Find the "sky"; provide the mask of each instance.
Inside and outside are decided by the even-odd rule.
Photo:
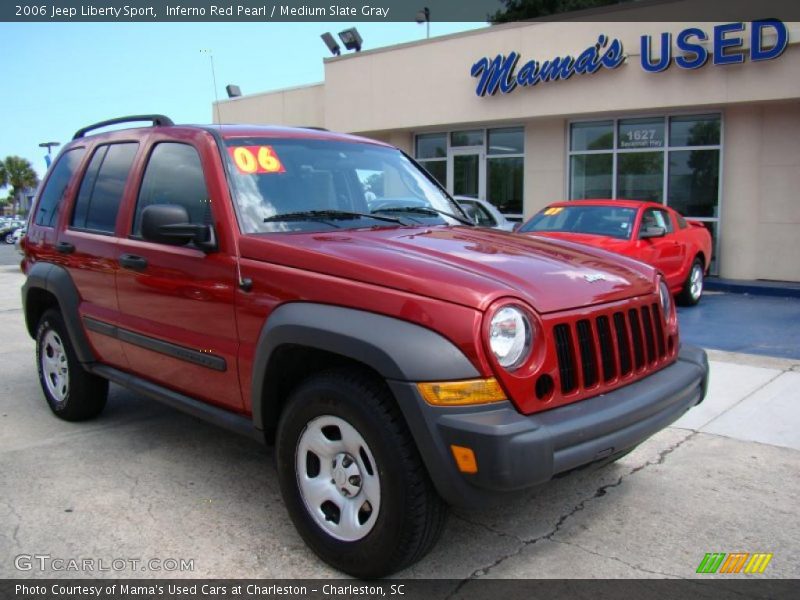
[[[238,84],[245,95],[323,81],[323,58],[330,54],[319,36],[325,31],[336,32],[355,25],[364,40],[364,50],[424,39],[426,26],[415,23],[332,23],[4,23],[0,24],[0,52],[5,89],[0,110],[0,159],[15,154],[28,159],[41,177],[45,172],[45,149],[37,147],[40,142],[68,142],[76,130],[94,122],[125,115],[155,113],[165,114],[178,123],[211,123],[214,92],[209,55],[200,50],[212,50],[219,99],[226,98],[225,85]],[[432,23],[431,37],[486,26],[482,23]]]

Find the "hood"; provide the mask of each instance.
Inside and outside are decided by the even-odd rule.
[[[601,235],[583,233],[563,232],[538,232],[526,232],[521,235],[530,236],[538,236],[551,239],[565,240],[588,245],[597,248],[614,252],[618,252],[632,244],[630,240]]]
[[[239,244],[242,257],[294,267],[418,294],[483,310],[497,298],[511,296],[524,300],[541,313],[546,313],[619,300],[653,292],[654,269],[642,263],[567,241],[525,236],[483,228],[449,227],[415,228],[404,227],[365,229],[319,233],[275,233],[244,236]]]

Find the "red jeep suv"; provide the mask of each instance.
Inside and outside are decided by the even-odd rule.
[[[709,369],[704,351],[680,345],[672,297],[660,274],[648,265],[566,241],[538,239],[475,227],[445,190],[401,150],[372,140],[314,129],[243,126],[182,126],[159,114],[113,119],[79,130],[51,167],[33,207],[21,267],[28,277],[22,291],[27,329],[36,341],[36,359],[43,393],[54,414],[71,422],[96,417],[105,405],[109,381],[274,445],[278,477],[288,511],[307,544],[328,563],[354,576],[380,577],[414,563],[432,547],[442,530],[447,504],[476,506],[592,462],[614,460],[703,401]],[[145,120],[148,126],[87,135],[92,129]]]

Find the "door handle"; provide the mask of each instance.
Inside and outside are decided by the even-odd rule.
[[[63,254],[70,254],[75,251],[75,247],[72,243],[61,241],[55,245],[56,251]]]
[[[139,271],[145,269],[148,264],[146,259],[142,257],[136,255],[130,254],[124,254],[119,257],[119,261],[120,265],[126,268]]]

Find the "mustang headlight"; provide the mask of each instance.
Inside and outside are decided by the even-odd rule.
[[[490,322],[489,335],[489,341],[490,347],[499,364],[506,369],[512,370],[523,364],[530,355],[533,335],[532,325],[527,315],[520,309],[510,304],[497,310]]]
[[[672,303],[672,296],[667,285],[663,279],[660,279],[659,284],[659,291],[661,308],[665,321],[669,322],[671,317]]]

